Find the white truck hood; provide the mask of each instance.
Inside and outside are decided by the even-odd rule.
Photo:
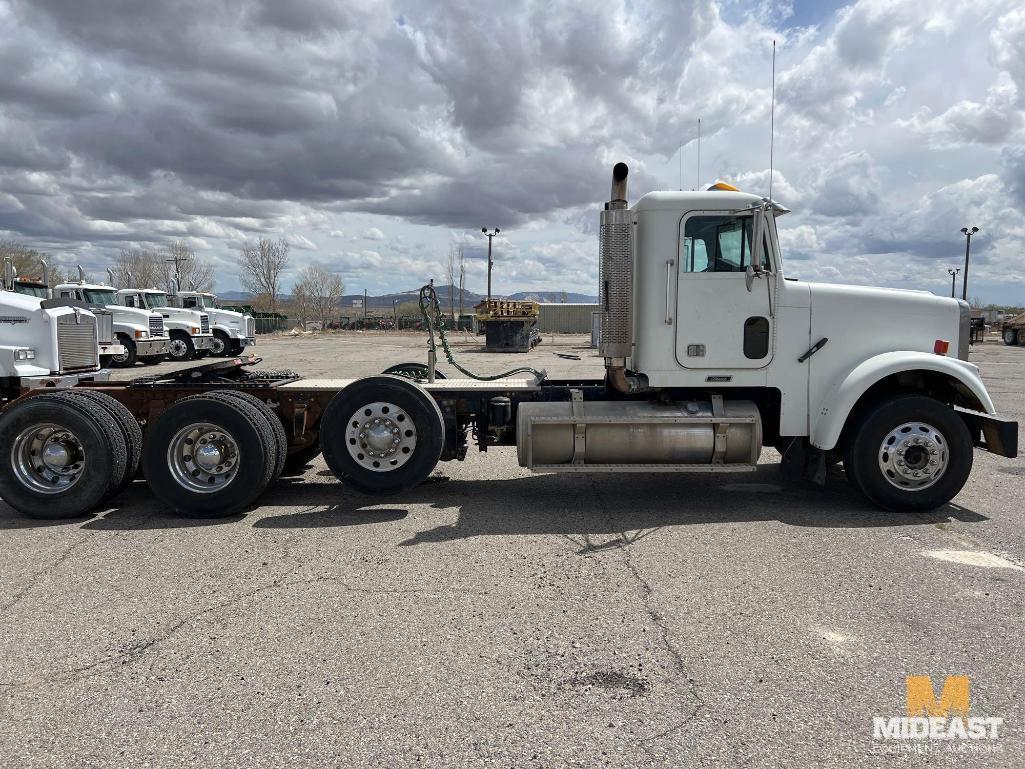
[[[825,337],[830,338],[830,345],[845,345],[863,348],[862,355],[900,350],[918,351],[932,353],[937,340],[949,341],[951,357],[957,355],[961,321],[961,306],[957,300],[947,297],[939,297],[924,291],[818,283],[808,283],[811,308],[811,343]]]

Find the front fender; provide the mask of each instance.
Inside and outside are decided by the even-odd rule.
[[[811,412],[810,443],[820,449],[829,450],[835,447],[849,415],[857,402],[871,386],[888,376],[902,372],[919,371],[931,371],[945,374],[958,381],[976,397],[985,413],[994,414],[996,410],[981,378],[977,367],[965,361],[940,355],[909,351],[896,351],[880,354],[860,363],[815,406]]]

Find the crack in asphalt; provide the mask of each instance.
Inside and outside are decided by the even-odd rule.
[[[685,679],[693,707],[690,713],[661,732],[637,739],[640,744],[666,736],[681,728],[698,716],[704,706],[696,681],[690,676],[682,655],[670,639],[670,631],[662,615],[654,605],[654,591],[647,579],[643,577],[633,560],[629,546],[651,532],[630,538],[626,532],[620,532],[620,538],[613,541],[613,545],[605,543],[594,548],[586,548],[580,552],[588,557],[595,557],[594,551],[616,546],[623,555],[623,562],[641,590],[641,596],[645,611],[658,630],[660,641],[678,674]],[[592,474],[589,478],[595,499],[601,512],[614,524],[613,517],[597,480]]]
[[[37,572],[29,579],[28,584],[11,599],[0,607],[0,614],[5,614],[24,599],[28,594],[42,579],[51,574],[69,557],[74,550],[94,536],[91,532],[87,532],[67,546],[55,560],[47,566]]]
[[[419,588],[403,589],[356,587],[339,578],[327,576],[319,576],[311,578],[291,581],[281,578],[248,591],[237,594],[228,599],[181,618],[168,625],[164,631],[148,639],[135,642],[125,650],[84,665],[59,672],[51,676],[14,681],[0,682],[0,688],[13,689],[52,683],[67,682],[91,675],[98,675],[106,671],[98,670],[108,665],[127,666],[141,659],[145,652],[165,641],[187,625],[204,616],[222,611],[258,594],[277,589],[287,589],[321,583],[330,583],[340,585],[346,592],[368,594],[402,594],[459,593],[488,594],[473,590],[447,589],[442,591]]]

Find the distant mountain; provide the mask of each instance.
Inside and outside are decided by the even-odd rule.
[[[598,297],[595,296],[571,292],[551,291],[539,291],[535,292],[519,292],[509,295],[508,299],[524,301],[534,301],[542,303],[577,303],[594,304],[598,303]]]
[[[580,293],[556,291],[525,291],[503,296],[495,295],[495,297],[521,301],[535,301],[545,303],[597,303],[597,297]],[[367,297],[367,310],[384,309],[391,310],[393,306],[409,302],[417,302],[419,297],[419,289]],[[434,287],[443,308],[448,307],[450,295],[458,309],[459,303],[459,287],[448,285],[439,285]],[[243,302],[250,299],[251,295],[244,291],[232,290],[218,293],[219,298],[226,301]],[[462,304],[465,311],[472,310],[473,306],[485,299],[485,295],[469,291],[464,291]],[[340,302],[341,307],[350,309],[356,306],[362,307],[363,293],[344,295]],[[280,300],[287,303],[290,299],[290,295],[282,294]]]

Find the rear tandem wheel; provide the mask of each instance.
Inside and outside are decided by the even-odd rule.
[[[143,450],[143,470],[154,495],[177,512],[187,516],[205,518],[224,517],[243,511],[261,495],[274,476],[278,460],[276,439],[263,413],[256,406],[241,399],[226,397],[216,392],[183,398],[165,410],[147,430]]]

